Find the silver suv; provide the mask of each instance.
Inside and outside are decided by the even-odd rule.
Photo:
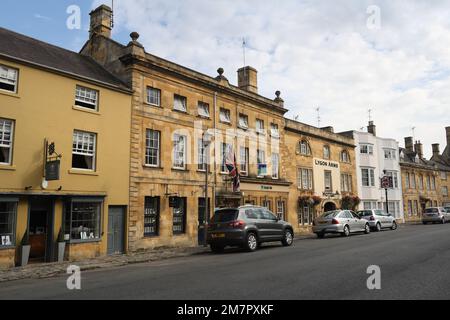
[[[369,221],[370,228],[378,232],[385,228],[389,228],[392,230],[397,230],[397,224],[395,218],[390,214],[386,213],[382,210],[376,209],[372,209],[368,210],[361,210],[357,212],[360,217]]]
[[[442,207],[429,207],[431,208],[426,208],[422,216],[422,220],[423,224],[434,223],[440,223],[445,224],[445,223],[450,221],[450,214],[447,210]]]

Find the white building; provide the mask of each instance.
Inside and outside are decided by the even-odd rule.
[[[403,219],[403,207],[401,177],[399,161],[399,144],[396,140],[392,139],[381,138],[376,136],[376,127],[372,121],[369,121],[368,132],[353,131],[342,133],[342,134],[354,137],[356,147],[355,151],[358,193],[361,201],[358,209],[382,209],[392,214],[398,219]],[[381,186],[381,178],[386,175],[391,176],[393,183],[393,188],[388,190],[387,194],[388,202],[388,208],[386,208],[386,192]]]

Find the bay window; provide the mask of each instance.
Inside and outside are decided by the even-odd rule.
[[[375,186],[375,182],[374,169],[372,168],[363,168],[361,169],[362,177],[362,185],[366,187],[373,187]]]

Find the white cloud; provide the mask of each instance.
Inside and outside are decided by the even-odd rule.
[[[411,127],[416,126],[416,137],[423,141],[426,153],[430,156],[432,143],[438,142],[445,146],[445,126],[450,126],[450,6],[449,1],[437,0],[432,2],[403,0],[358,1],[342,0],[338,2],[323,0],[308,1],[206,0],[124,0],[116,2],[115,19],[116,30],[138,31],[141,36],[139,40],[148,52],[213,76],[217,67],[223,67],[229,80],[236,84],[236,70],[243,65],[242,37],[246,38],[248,44],[246,61],[259,71],[259,91],[263,96],[274,97],[275,90],[280,90],[290,112],[289,117],[299,114],[302,122],[316,124],[316,107],[321,106],[322,125],[333,125],[338,132],[367,126],[368,108],[373,109],[373,114],[380,136],[397,138],[403,146],[403,137],[412,135]],[[366,25],[368,5],[379,5],[381,12],[381,29],[369,30]],[[94,0],[93,8],[104,1]]]

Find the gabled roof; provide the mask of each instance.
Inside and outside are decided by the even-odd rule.
[[[9,59],[15,61],[34,65],[38,67],[49,69],[49,71],[54,71],[96,82],[124,90],[130,89],[119,79],[110,73],[91,58],[29,37],[0,27],[0,58]]]

